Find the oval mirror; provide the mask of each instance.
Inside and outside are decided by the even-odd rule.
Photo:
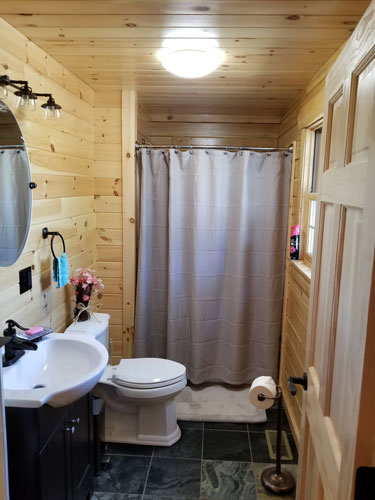
[[[32,202],[32,194],[30,186],[31,179],[29,161],[25,143],[21,130],[13,113],[6,104],[0,101],[0,266],[5,267],[14,264],[21,254],[26,242],[30,226]]]

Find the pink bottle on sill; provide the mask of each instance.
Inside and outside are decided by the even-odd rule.
[[[299,254],[300,232],[300,227],[299,225],[295,225],[291,227],[290,248],[290,259],[293,260],[298,260],[299,258]]]

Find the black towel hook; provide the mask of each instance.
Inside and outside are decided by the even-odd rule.
[[[58,232],[49,232],[47,227],[44,227],[42,231],[42,235],[43,239],[47,239],[49,237],[47,236],[52,236],[51,241],[51,250],[52,254],[55,259],[57,258],[54,252],[53,245],[54,238],[55,236],[59,236],[61,239],[63,246],[63,251],[65,254],[65,242],[63,236]]]

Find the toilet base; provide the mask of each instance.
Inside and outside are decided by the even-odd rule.
[[[124,407],[124,411],[113,410],[109,405],[105,405],[104,420],[101,430],[101,439],[106,442],[110,442],[157,446],[170,446],[177,442],[181,436],[181,431],[177,424],[176,411],[176,404],[174,400],[171,401],[165,401],[161,404],[139,406],[128,404]]]

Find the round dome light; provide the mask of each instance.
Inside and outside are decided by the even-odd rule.
[[[209,74],[216,70],[223,61],[224,57],[223,51],[218,48],[218,44],[217,39],[207,38],[207,34],[196,30],[184,31],[185,38],[178,38],[178,32],[174,32],[170,34],[170,38],[164,40],[163,48],[158,51],[157,56],[165,69],[175,75],[184,78],[198,78]]]

